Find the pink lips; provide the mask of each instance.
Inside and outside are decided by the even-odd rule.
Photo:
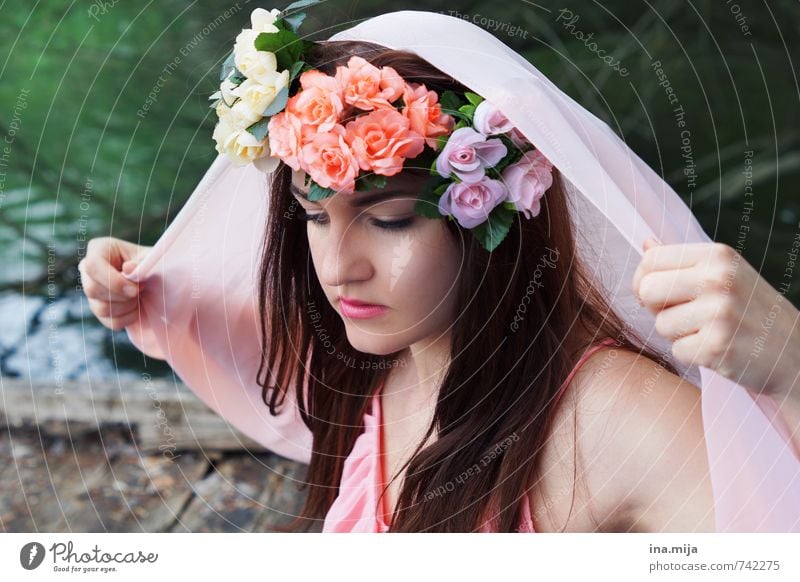
[[[386,312],[388,308],[382,305],[369,304],[354,300],[350,300],[340,297],[340,305],[342,313],[345,317],[356,319],[364,319],[378,316]]]

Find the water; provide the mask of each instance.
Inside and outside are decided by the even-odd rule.
[[[101,325],[90,311],[87,299],[83,293],[74,291],[55,298],[9,292],[0,295],[0,376],[55,382],[124,379],[141,379],[141,373],[145,371],[154,377],[171,375],[171,371],[165,362],[145,357],[132,343],[124,330],[113,331]]]

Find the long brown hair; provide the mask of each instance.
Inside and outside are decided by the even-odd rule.
[[[656,353],[648,349],[609,306],[603,294],[589,283],[576,253],[574,234],[568,218],[568,204],[559,172],[554,169],[554,182],[543,197],[541,213],[530,221],[519,215],[504,241],[489,254],[470,233],[461,233],[464,270],[459,278],[456,311],[459,315],[451,328],[451,361],[441,385],[432,422],[408,464],[390,531],[470,532],[479,530],[491,506],[495,531],[512,532],[517,526],[519,505],[533,486],[555,410],[555,394],[586,346],[571,346],[564,340],[580,329],[598,340],[612,336],[619,345],[660,361],[669,371],[676,371]],[[309,491],[301,514],[283,531],[323,519],[337,496],[345,460],[364,428],[363,416],[377,387],[385,380],[398,353],[381,356],[357,351],[348,344],[343,321],[328,303],[311,263],[305,223],[295,219],[298,205],[289,191],[292,170],[282,163],[271,176],[271,196],[260,270],[259,303],[263,358],[257,375],[264,402],[277,415],[287,394],[295,395],[302,419],[313,435],[313,447],[306,482]],[[466,88],[414,54],[364,42],[332,41],[317,43],[306,61],[330,75],[352,55],[359,55],[376,66],[392,66],[406,81],[422,83],[439,94],[447,89],[462,93]],[[487,457],[493,459],[465,477],[465,472]],[[421,447],[435,431],[439,438],[425,448]],[[459,226],[453,221],[445,221],[455,237]],[[347,362],[367,362],[357,369]]]

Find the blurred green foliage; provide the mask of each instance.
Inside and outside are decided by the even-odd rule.
[[[12,0],[0,4],[0,133],[14,138],[0,160],[0,283],[7,288],[25,285],[29,293],[42,283],[49,251],[65,286],[74,282],[84,239],[107,234],[151,245],[178,211],[216,155],[211,138],[215,117],[206,98],[217,89],[219,66],[255,6],[282,7],[286,4],[163,1],[140,3],[90,1],[34,3]],[[401,9],[435,10],[471,19],[489,18],[508,25],[494,34],[529,59],[567,93],[606,122],[686,199],[710,237],[736,247],[774,285],[782,282],[787,253],[797,232],[800,209],[796,183],[800,173],[800,145],[797,66],[800,29],[800,12],[795,1],[749,2],[666,0],[639,3],[620,0],[563,4],[547,2],[447,2],[331,2],[312,8],[302,31],[319,40],[374,14]],[[687,178],[674,111],[651,64],[658,59],[685,113],[697,176],[694,185]],[[740,238],[744,198],[744,150],[753,150],[754,208],[747,236]],[[630,73],[625,78],[602,60],[575,31],[587,34]],[[569,28],[562,8],[579,17]],[[797,304],[800,295],[794,285],[788,296]]]

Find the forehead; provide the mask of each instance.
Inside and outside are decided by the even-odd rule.
[[[410,195],[417,194],[426,181],[427,175],[423,174],[406,172],[399,172],[398,174],[388,177],[384,188],[350,194],[345,196],[360,196],[366,198],[371,198],[375,195],[385,191],[399,191],[407,193]],[[300,193],[303,199],[308,192],[309,188],[304,184],[307,178],[307,174],[301,171],[292,171],[292,186],[295,191]],[[339,198],[337,195],[331,198]],[[308,201],[311,204],[316,202]]]

